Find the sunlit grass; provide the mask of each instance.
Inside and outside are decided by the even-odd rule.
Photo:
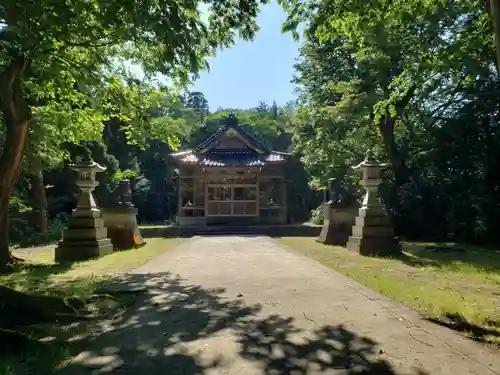
[[[150,225],[144,224],[146,225],[139,225],[139,229],[144,229],[151,228],[155,229],[160,228],[167,228],[173,226],[168,224],[162,225],[158,224],[154,225]]]
[[[10,274],[0,275],[0,284],[21,291],[33,293],[51,293],[71,288],[71,283],[91,285],[104,280],[108,280],[115,276],[140,266],[162,253],[180,243],[182,239],[149,238],[145,246],[141,248],[119,251],[103,257],[86,261],[64,264],[54,263],[54,247],[24,252],[18,256],[25,260],[27,264],[20,266],[19,271]]]

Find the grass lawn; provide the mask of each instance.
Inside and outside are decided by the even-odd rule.
[[[460,246],[452,244],[413,243],[403,244],[404,254],[400,257],[391,259],[366,257],[350,252],[341,247],[329,246],[316,242],[314,238],[281,238],[283,244],[308,256],[331,268],[336,270],[379,292],[421,312],[424,317],[434,322],[462,332],[472,339],[500,347],[500,251],[496,250]]]
[[[121,311],[133,302],[135,296],[131,294],[120,296],[108,296],[96,298],[96,291],[104,287],[125,273],[144,264],[153,258],[178,245],[183,240],[179,239],[149,238],[146,245],[142,248],[116,252],[101,258],[82,262],[63,264],[54,263],[54,247],[40,248],[32,251],[24,249],[13,252],[16,256],[24,259],[25,263],[20,263],[14,273],[0,274],[0,287],[7,287],[35,295],[57,296],[65,300],[75,296],[86,303],[85,309],[87,316],[108,317]],[[0,346],[0,375],[27,374],[49,374],[66,359],[73,354],[66,340],[77,333],[85,330],[85,323],[80,322],[72,325],[46,324],[29,325],[21,328],[16,327],[16,331],[33,340],[24,345],[24,340],[14,353]],[[52,341],[40,344],[40,339],[47,339],[47,336],[56,336]],[[11,328],[2,323],[1,328]]]
[[[161,228],[165,228],[173,226],[171,225],[166,224],[164,225],[159,224],[149,225],[145,224],[143,225],[139,225],[140,230],[141,229],[148,228],[155,228],[153,229]]]

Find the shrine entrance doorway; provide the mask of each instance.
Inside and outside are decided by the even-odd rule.
[[[258,178],[258,171],[244,170],[239,170],[226,173],[229,171],[217,171],[220,173],[210,173],[206,186],[207,191],[206,214],[207,217],[253,217],[258,216],[259,211],[258,204],[258,186],[257,182]]]

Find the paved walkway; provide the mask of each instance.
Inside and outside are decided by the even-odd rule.
[[[217,374],[242,375],[314,375],[318,374],[355,375],[435,375],[500,374],[500,356],[450,330],[419,319],[416,313],[379,295],[307,258],[283,247],[267,237],[195,237],[138,269],[129,277],[128,286],[148,287],[149,292],[128,315],[112,322],[103,323],[101,335],[64,370],[69,374],[99,374],[103,373],[153,375],[213,375]]]

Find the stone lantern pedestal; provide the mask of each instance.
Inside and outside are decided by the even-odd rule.
[[[330,201],[324,203],[322,208],[324,219],[322,229],[317,241],[329,245],[345,246],[349,237],[352,233],[352,227],[354,224],[357,212],[357,208],[352,206],[349,201],[348,193],[342,183],[335,189],[332,188],[331,183],[335,180],[330,178],[329,183],[330,197]]]
[[[380,172],[389,165],[379,163],[375,160],[371,152],[368,152],[364,161],[353,168],[362,172],[363,176],[361,185],[367,190],[361,207],[355,220],[355,224],[352,228],[352,236],[349,237],[347,244],[347,249],[364,255],[377,256],[391,256],[401,254],[401,246],[394,236],[394,229],[389,216],[379,197],[379,187],[382,181],[380,177]]]
[[[323,207],[324,220],[322,229],[317,241],[329,245],[345,246],[352,232],[352,228],[356,217],[357,209],[352,207],[344,207],[338,206],[330,202],[326,202]]]
[[[122,250],[145,246],[146,242],[141,235],[139,229],[136,218],[137,210],[133,205],[131,201],[131,195],[130,182],[127,180],[121,180],[118,187],[119,202],[113,207],[102,209],[102,216],[110,238],[115,250]]]
[[[68,223],[68,225],[63,234],[63,238],[55,250],[55,262],[68,261],[80,261],[102,256],[113,252],[113,246],[110,239],[107,236],[107,230],[102,219],[100,211],[95,202],[92,192],[98,184],[95,178],[95,173],[103,171],[107,169],[93,161],[88,153],[83,161],[70,166],[79,173],[76,183],[81,191],[77,206],[73,211]]]

